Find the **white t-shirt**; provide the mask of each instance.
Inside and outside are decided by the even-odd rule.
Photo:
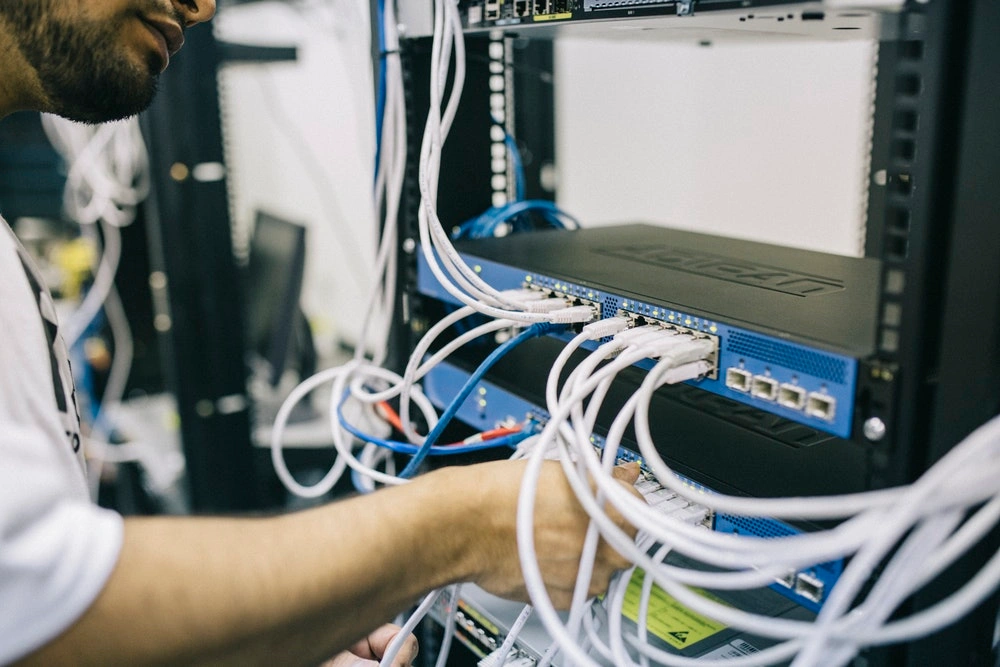
[[[121,548],[123,525],[121,516],[91,504],[84,472],[78,413],[65,344],[57,332],[54,304],[32,263],[5,221],[0,217],[0,665],[26,655],[56,637],[82,615],[100,593],[116,563]]]

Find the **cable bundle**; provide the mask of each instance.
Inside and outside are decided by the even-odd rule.
[[[149,164],[145,145],[136,118],[92,127],[43,113],[42,124],[51,142],[67,163],[68,171],[64,194],[64,210],[68,217],[80,226],[81,232],[98,249],[99,259],[93,269],[94,281],[83,300],[60,329],[68,348],[73,348],[102,310],[107,318],[114,344],[114,355],[100,406],[95,417],[91,437],[91,454],[97,463],[90,472],[92,490],[95,496],[105,447],[99,445],[110,429],[106,417],[121,401],[132,365],[133,339],[122,303],[113,283],[121,253],[121,229],[134,221],[138,206],[149,193]]]
[[[553,394],[560,366],[554,367],[549,381],[548,405],[552,418],[540,435],[541,445],[532,454],[521,492],[518,520],[519,548],[528,589],[539,616],[571,665],[600,664],[580,646],[579,627],[586,625],[589,646],[615,665],[649,664],[650,659],[665,665],[706,664],[657,649],[646,642],[645,620],[652,582],[692,610],[735,628],[783,642],[745,658],[724,661],[726,665],[764,665],[793,659],[794,666],[847,664],[862,647],[915,639],[957,620],[992,593],[1000,582],[1000,555],[994,556],[984,569],[951,597],[911,617],[887,621],[906,599],[950,565],[996,525],[1000,514],[1000,417],[981,427],[912,485],[895,489],[828,497],[757,499],[702,493],[683,483],[662,459],[649,433],[650,398],[685,362],[668,350],[613,422],[600,458],[591,443],[593,421],[610,381],[629,352],[594,372],[615,343],[599,348],[572,373],[558,398]],[[535,484],[549,439],[558,447],[565,474],[592,520],[570,620],[564,625],[547,596],[533,550]],[[624,488],[610,476],[622,436],[629,423],[633,424],[645,463],[659,484],[676,496],[711,510],[744,516],[795,519],[845,519],[834,529],[779,538],[760,538],[717,533],[662,513]],[[756,615],[715,602],[692,591],[691,586],[719,590],[753,589],[769,585],[781,576],[816,564],[850,557],[851,561],[832,590],[815,622],[795,621]],[[594,632],[585,595],[599,535],[645,572],[638,633],[621,630],[622,607],[631,572],[618,579],[598,615],[609,619],[606,640]],[[637,544],[606,516],[605,501],[643,531]],[[663,563],[671,550],[723,570],[708,572]],[[871,590],[855,606],[855,601],[879,566],[884,566]]]

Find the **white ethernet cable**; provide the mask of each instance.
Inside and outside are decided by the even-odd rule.
[[[450,653],[450,649],[455,635],[456,627],[455,623],[462,586],[457,584],[449,587],[449,606],[447,615],[445,621],[445,627],[435,667],[445,667]]]
[[[133,341],[131,331],[114,282],[121,254],[121,228],[134,222],[137,207],[149,193],[149,157],[136,119],[93,126],[76,123],[48,114],[41,114],[42,125],[51,143],[69,165],[63,200],[65,213],[80,226],[82,234],[91,240],[100,258],[93,270],[94,280],[90,290],[60,329],[68,348],[74,345],[103,307],[111,332],[114,348],[111,367],[93,430],[94,442],[106,440],[109,417],[121,402],[133,360]],[[111,455],[107,448],[97,445],[89,453],[92,463],[88,475],[92,495],[96,498],[104,455]]]
[[[394,2],[385,1],[382,30],[384,37],[384,53],[380,54],[385,63],[385,101],[380,144],[380,159],[376,175],[374,209],[377,216],[384,209],[382,232],[376,259],[375,279],[368,301],[371,305],[365,313],[355,357],[359,359],[370,353],[373,365],[381,365],[385,359],[387,340],[394,309],[397,267],[398,218],[407,157],[407,146],[404,87],[399,50],[399,40]],[[368,342],[373,326],[380,336],[372,343]]]
[[[411,397],[431,424],[437,416],[413,383],[471,335],[439,352],[421,366],[422,355],[445,326],[434,327],[435,334],[422,339],[421,353],[414,355],[403,378],[385,376],[378,367],[384,360],[387,328],[372,324],[382,310],[381,321],[388,321],[394,297],[397,218],[406,158],[406,138],[402,75],[398,57],[398,38],[394,7],[388,1],[383,14],[386,52],[386,110],[382,130],[381,156],[374,202],[377,209],[385,205],[384,227],[378,254],[378,281],[373,290],[354,360],[345,367],[322,372],[300,384],[285,401],[278,415],[271,438],[272,460],[279,478],[291,492],[315,497],[328,491],[348,466],[380,483],[397,484],[403,481],[367,467],[351,454],[352,441],[336,421],[336,410],[331,409],[332,436],[339,453],[338,460],[320,483],[307,488],[294,482],[281,456],[281,440],[292,406],[326,381],[335,383],[331,406],[339,405],[341,390],[351,387],[351,401],[370,403],[401,395],[401,418],[407,438],[414,443],[423,441],[408,423]],[[505,294],[485,284],[459,257],[435,212],[441,150],[456,113],[465,77],[465,55],[461,20],[455,0],[435,0],[435,30],[431,60],[431,101],[420,154],[420,237],[431,268],[447,290],[474,310],[510,322],[485,326],[481,331],[534,322],[581,322],[594,318],[591,308],[571,307],[553,302],[552,312],[530,313],[527,308],[537,308],[538,296],[518,290]],[[372,329],[380,331],[379,340],[369,340]],[[370,392],[370,387],[383,388],[387,382],[391,388]],[[436,262],[435,253],[443,259],[444,269]],[[445,89],[450,72],[452,80],[450,91]],[[461,286],[452,285],[447,273]]]
[[[380,667],[391,667],[394,661],[406,640],[426,614],[430,611],[439,594],[441,589],[435,589],[426,595],[418,606],[416,610],[401,627],[401,629],[390,643],[379,663]],[[457,600],[457,595],[453,593],[453,597]]]
[[[969,471],[968,460],[960,451],[965,444],[956,447],[957,451],[950,455],[957,463],[949,465],[942,460],[940,470],[935,470],[925,476],[929,486],[932,490],[927,497],[934,496],[935,504],[932,508],[923,507],[925,511],[941,511],[942,505],[946,511],[951,507],[965,505],[972,505],[997,494],[997,467],[995,463],[985,473],[975,470]],[[895,588],[895,598],[883,597],[881,612],[885,617],[893,610],[897,603],[915,590],[914,586],[919,586],[941,569],[985,533],[995,523],[1000,511],[1000,501],[991,501],[949,539],[942,548],[935,551],[932,545],[923,544],[926,531],[921,531],[919,542],[923,547],[915,553],[925,554],[932,553],[931,560],[934,564],[932,568],[923,568],[919,570],[921,581],[910,581],[910,588],[899,588],[892,580],[873,589],[872,595],[878,595],[880,588]],[[789,658],[799,650],[807,638],[816,636],[824,631],[813,624],[786,625],[773,623],[777,619],[759,619],[766,623],[770,623],[769,627],[746,627],[752,631],[759,631],[763,634],[774,634],[777,630],[777,636],[792,637],[790,641],[756,655],[746,661],[738,661],[738,664],[764,664]],[[1000,563],[994,568],[992,562],[969,585],[941,604],[949,606],[947,611],[952,614],[951,620],[957,619],[955,609],[969,610],[977,599],[982,599],[996,585],[1000,569]],[[920,502],[914,502],[914,497],[902,498],[901,496],[907,490],[900,490],[894,493],[869,493],[869,507],[876,508],[869,513],[868,521],[858,523],[857,527],[865,527],[865,531],[853,531],[871,540],[871,536],[878,533],[876,523],[883,525],[887,515],[900,514],[895,506],[892,513],[886,509],[887,503],[899,504],[909,507],[920,507]],[[879,640],[878,633],[870,633],[875,636],[865,636],[863,629],[856,624],[849,626],[838,618],[838,622],[826,628],[827,641],[830,641],[829,637],[835,637],[839,643],[835,644],[845,660],[856,652],[859,638],[847,639],[853,635],[861,634],[860,640],[866,643],[874,643]],[[548,614],[544,606],[539,606],[539,614],[546,626],[553,635],[562,644],[561,648],[572,656],[574,664],[578,661],[582,664],[591,664],[588,657],[581,652],[573,653],[577,648],[573,641],[573,635],[562,633],[563,627],[552,627],[553,618]],[[968,493],[962,492],[955,494],[953,490],[951,502],[941,502],[941,486],[931,486],[928,482],[933,482],[935,477],[943,480],[962,472],[963,467],[966,472],[965,478],[976,488]],[[732,615],[728,617],[720,616],[719,610],[710,604],[698,604],[698,596],[689,593],[684,599],[676,595],[681,601],[700,612],[737,627],[745,627],[746,620]],[[894,579],[898,581],[914,570],[911,564],[915,559],[913,553],[915,549],[903,548],[897,557],[907,559],[905,565],[896,565]],[[736,538],[736,542],[742,542],[755,550],[769,542],[771,543],[788,542],[794,539],[802,541],[814,538],[815,534],[790,538],[780,538],[776,540],[764,540],[749,538]],[[576,457],[586,459],[589,452],[591,458],[595,458],[588,438],[583,438],[578,434],[573,443],[577,445]],[[691,660],[674,655],[657,653],[647,647],[651,655],[667,664],[694,664]],[[572,475],[573,467],[566,461],[564,467],[571,478],[571,483],[577,482],[576,490],[578,495],[585,496],[591,493],[588,483],[581,484],[579,479],[574,480]],[[610,493],[616,490],[622,491],[621,496],[632,499],[631,494],[626,493],[619,485],[594,474],[594,478],[600,487],[607,486]],[[953,525],[936,520],[935,532],[939,540],[947,538]],[[675,588],[683,588],[669,585],[673,582],[663,582],[657,574],[655,563],[645,563],[660,584],[666,583],[671,594],[675,593]],[[525,561],[525,570],[526,578],[530,578],[531,563],[530,554],[526,555],[522,548],[522,556]],[[849,514],[859,499],[853,497],[847,502],[848,507],[840,507],[838,511],[848,510],[842,516]],[[603,515],[603,509],[596,505],[590,496],[590,510],[596,521],[595,513]],[[697,501],[712,506],[714,496],[698,496]],[[558,411],[553,410],[553,421],[566,417],[561,404]],[[932,610],[921,614],[921,627],[930,627],[925,619],[930,617]],[[525,535],[531,535],[530,528],[522,528],[519,522],[519,534],[526,543]],[[526,475],[525,483],[526,487],[522,489],[522,500],[532,492],[525,490],[531,483],[530,478]],[[535,587],[529,587],[534,602],[538,605],[539,600],[535,595],[540,591]],[[575,401],[583,400],[581,391],[569,399]],[[521,514],[518,521],[530,519],[531,514]],[[749,567],[756,567],[760,564],[750,560],[745,564]],[[721,537],[708,531],[699,531],[706,536]],[[809,657],[807,653],[800,664],[809,664]],[[596,388],[597,383],[591,381],[587,388]],[[996,441],[998,427],[994,426],[993,437]],[[610,436],[606,451],[610,451],[612,444]],[[644,452],[647,457],[647,465],[651,459],[650,452]],[[648,526],[644,519],[641,523],[636,521],[636,525]],[[548,427],[551,433],[555,433],[558,427]],[[626,637],[632,644],[640,644],[632,638]],[[986,445],[979,444],[980,456]],[[844,594],[849,601],[852,597],[850,591]],[[533,465],[528,469],[537,475],[537,471]],[[741,550],[736,551],[736,556],[742,551],[749,555],[749,550]],[[620,505],[616,507],[624,514],[628,515]],[[821,642],[825,640],[821,637],[812,641]],[[892,638],[897,640],[901,634],[897,633]],[[883,550],[876,562],[887,552]],[[651,391],[643,392],[647,399]],[[638,554],[625,553],[631,558]],[[577,407],[577,416],[581,412],[581,408]],[[906,619],[894,623],[907,623]],[[639,401],[633,398],[633,406]],[[886,628],[892,628],[895,624],[889,624]],[[822,511],[830,511],[828,506]],[[779,555],[774,553],[769,559]],[[648,412],[648,399],[645,408]],[[554,369],[553,373],[555,376],[558,371]],[[937,618],[941,619],[941,614],[937,614]],[[734,665],[732,661],[725,665]],[[995,452],[996,443],[992,445]],[[631,541],[626,539],[630,543],[626,546],[631,546]],[[720,611],[726,612],[727,607]],[[687,593],[685,588],[681,593]],[[543,431],[543,438],[547,435]],[[593,467],[590,472],[595,473]],[[557,624],[559,617],[555,617]],[[820,646],[821,653],[824,648]],[[586,500],[581,496],[581,501]],[[827,653],[826,660],[830,657]],[[602,471],[598,467],[597,472]],[[519,506],[519,512],[523,509]],[[712,548],[718,548],[717,544]],[[1000,558],[994,560],[1000,562]],[[650,376],[656,375],[651,372]]]
[[[93,126],[76,123],[48,114],[41,114],[42,124],[52,144],[67,162],[68,171],[63,200],[65,213],[85,231],[89,229],[95,242],[97,235],[92,231],[94,225],[101,223],[104,238],[100,261],[94,272],[95,280],[91,290],[63,328],[63,335],[69,347],[73,345],[99,311],[112,287],[120,256],[120,236],[117,228],[129,225],[135,219],[136,207],[148,196],[149,186],[148,156],[136,119]]]
[[[530,605],[525,605],[522,609],[509,629],[502,644],[479,663],[479,667],[502,667],[507,664],[507,660],[520,634],[530,617],[533,610]]]

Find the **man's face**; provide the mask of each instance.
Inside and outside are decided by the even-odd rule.
[[[147,107],[155,94],[158,76],[183,41],[182,32],[185,26],[210,17],[215,8],[213,0],[49,0],[0,0],[0,21],[5,22],[24,57],[36,71],[47,100],[47,110],[77,121],[100,122],[119,119],[136,114]]]

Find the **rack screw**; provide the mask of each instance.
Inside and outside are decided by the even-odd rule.
[[[876,417],[871,417],[864,422],[863,429],[863,434],[869,441],[876,442],[880,441],[885,437],[887,430],[885,423],[880,419]]]

